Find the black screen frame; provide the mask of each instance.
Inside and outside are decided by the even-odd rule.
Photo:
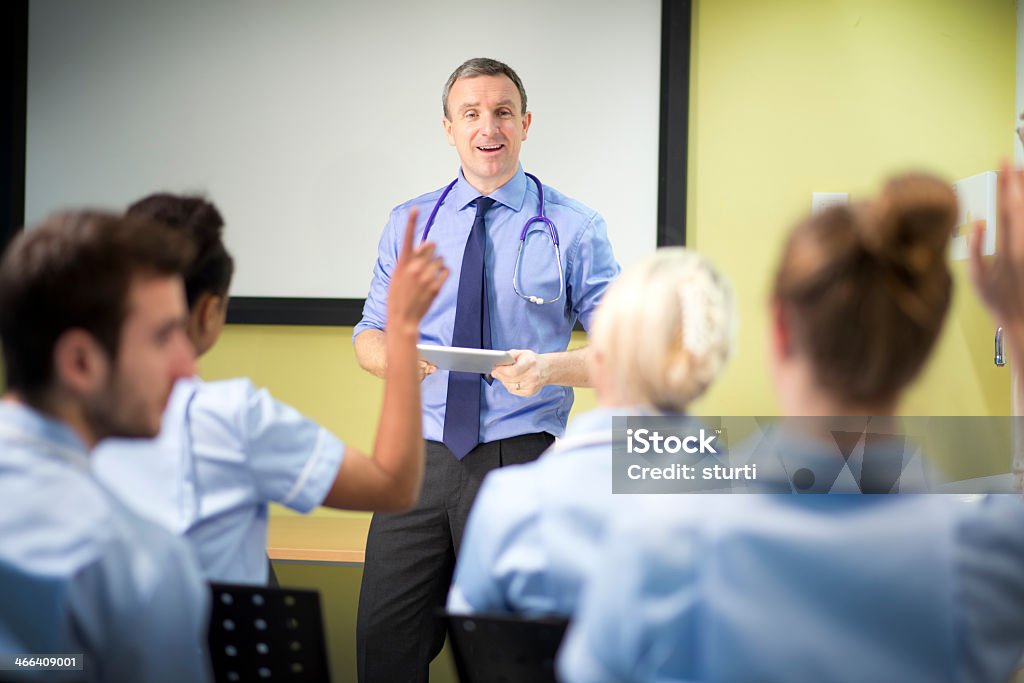
[[[686,246],[687,171],[692,0],[662,0],[657,235],[656,246]],[[3,132],[0,142],[0,154],[5,160],[0,177],[0,248],[6,245],[24,224],[27,102],[28,30],[29,0],[9,0],[0,11],[3,21],[3,50],[7,53],[3,63],[3,82],[10,84],[4,91],[0,105],[0,122]],[[231,297],[227,317],[228,324],[256,324],[352,326],[360,320],[365,299],[270,297]]]

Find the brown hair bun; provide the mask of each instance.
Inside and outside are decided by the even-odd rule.
[[[889,181],[875,200],[860,204],[836,207],[808,218],[794,229],[787,243],[775,281],[775,298],[784,306],[797,348],[809,357],[820,385],[846,402],[871,403],[894,398],[920,371],[940,332],[951,298],[952,280],[946,260],[947,248],[957,216],[956,197],[949,184],[926,174],[906,174]]]

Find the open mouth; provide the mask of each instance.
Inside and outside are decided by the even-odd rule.
[[[502,144],[497,144],[493,145],[476,146],[478,150],[484,153],[495,153],[503,149],[504,145]]]

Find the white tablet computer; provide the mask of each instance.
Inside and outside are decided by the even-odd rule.
[[[510,365],[514,363],[513,357],[506,351],[443,346],[426,344],[417,344],[420,356],[442,370],[451,370],[474,373],[488,374],[496,367],[502,365]]]

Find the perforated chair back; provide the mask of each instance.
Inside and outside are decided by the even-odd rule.
[[[212,584],[212,607],[208,640],[215,681],[225,683],[274,681],[319,682],[330,681],[323,631],[319,595],[316,591],[222,584]]]
[[[507,614],[489,614],[461,615],[446,613],[442,618],[447,622],[449,635],[460,683],[556,683],[555,658],[568,624],[566,619],[557,617],[533,618]]]

